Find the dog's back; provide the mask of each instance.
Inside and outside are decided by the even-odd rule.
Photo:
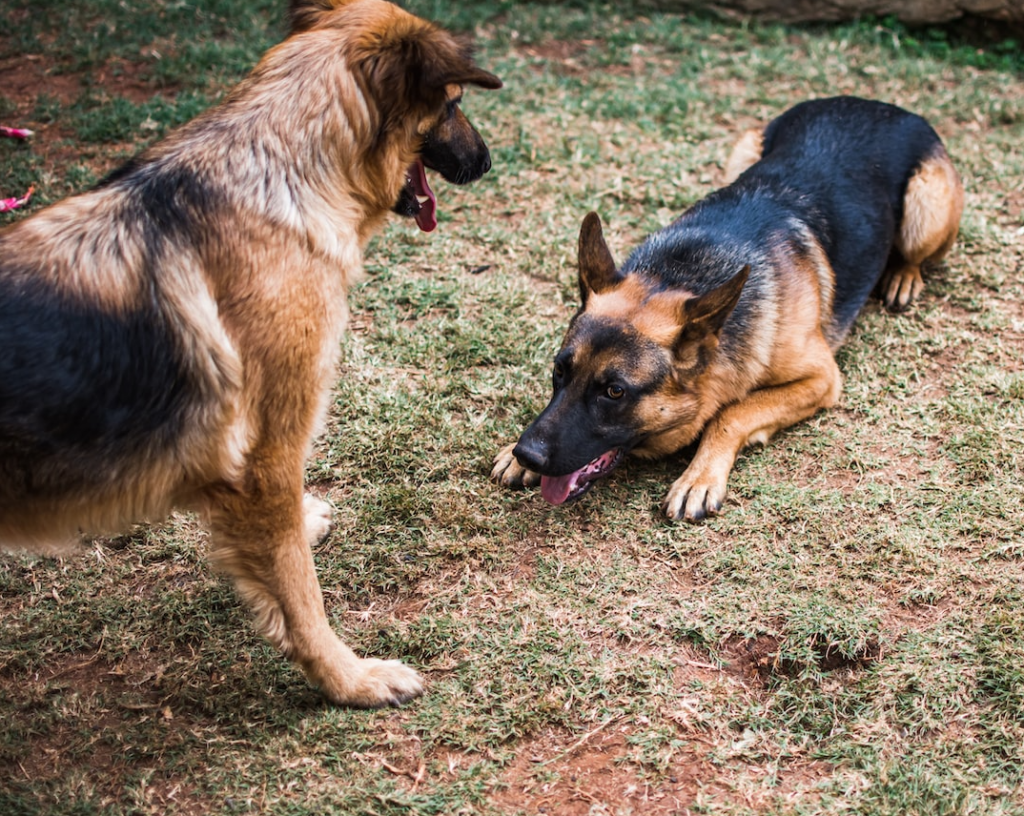
[[[925,119],[891,105],[850,96],[804,102],[776,118],[759,134],[759,158],[727,186],[700,201],[667,228],[649,237],[627,260],[622,274],[653,270],[666,285],[701,294],[723,284],[748,262],[752,272],[722,340],[725,353],[738,344],[737,353],[744,353],[743,330],[756,322],[753,313],[770,307],[781,296],[780,278],[790,266],[779,262],[779,253],[806,260],[815,267],[822,295],[822,330],[833,348],[839,345],[883,274],[893,252],[902,249],[899,237],[910,180],[931,162],[949,162],[940,139]]]

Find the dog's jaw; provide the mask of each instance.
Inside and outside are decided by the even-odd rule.
[[[418,157],[409,167],[406,172],[406,181],[392,210],[400,215],[415,218],[418,227],[425,232],[431,232],[437,227],[436,208],[436,197],[427,180],[423,160]]]
[[[551,504],[559,505],[576,499],[587,493],[596,480],[610,473],[619,463],[623,457],[623,449],[615,448],[601,455],[583,467],[567,475],[555,477],[541,475],[541,492],[544,499]]]

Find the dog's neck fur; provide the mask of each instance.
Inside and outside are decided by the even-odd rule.
[[[349,283],[360,274],[358,258],[347,257],[354,242],[362,249],[385,220],[404,182],[404,169],[414,158],[417,139],[415,132],[386,134],[383,148],[369,164],[366,156],[345,150],[345,146],[375,140],[376,114],[329,32],[312,31],[288,39],[267,53],[251,74],[218,105],[147,151],[141,158],[168,168],[191,161],[185,169],[200,177],[229,178],[232,186],[215,192],[232,210],[254,212],[307,242],[316,253],[341,263]],[[290,132],[298,121],[311,123],[302,134]],[[203,156],[204,165],[195,166],[194,156]],[[304,51],[303,59],[292,58],[298,48]]]

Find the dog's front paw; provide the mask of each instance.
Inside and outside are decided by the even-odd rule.
[[[321,683],[320,687],[323,694],[334,703],[355,708],[379,708],[389,706],[398,706],[422,694],[424,690],[423,680],[417,672],[397,660],[383,660],[368,658],[359,661],[360,676],[344,683],[341,688],[335,689],[328,683]]]
[[[328,534],[331,524],[332,509],[329,504],[309,494],[305,494],[303,500],[304,528],[307,541],[312,545],[321,541]]]
[[[490,476],[491,480],[506,487],[532,487],[540,484],[540,475],[523,467],[515,457],[513,453],[516,443],[510,443],[501,449],[496,456]]]
[[[663,513],[671,520],[685,519],[690,522],[697,522],[720,511],[726,495],[726,479],[705,478],[705,474],[691,474],[688,469],[672,486],[662,504]]]

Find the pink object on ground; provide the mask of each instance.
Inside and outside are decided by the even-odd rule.
[[[34,185],[29,188],[25,195],[19,198],[12,198],[0,199],[0,213],[20,208],[28,203],[34,190]],[[25,139],[34,135],[32,130],[20,128],[12,128],[4,126],[0,126],[0,136],[19,139]]]
[[[0,126],[0,136],[8,137],[11,138],[24,139],[31,137],[35,133],[28,129]]]
[[[12,198],[0,199],[0,213],[6,212],[12,210],[17,209],[28,203],[35,189],[33,184],[23,197],[17,198]]]

